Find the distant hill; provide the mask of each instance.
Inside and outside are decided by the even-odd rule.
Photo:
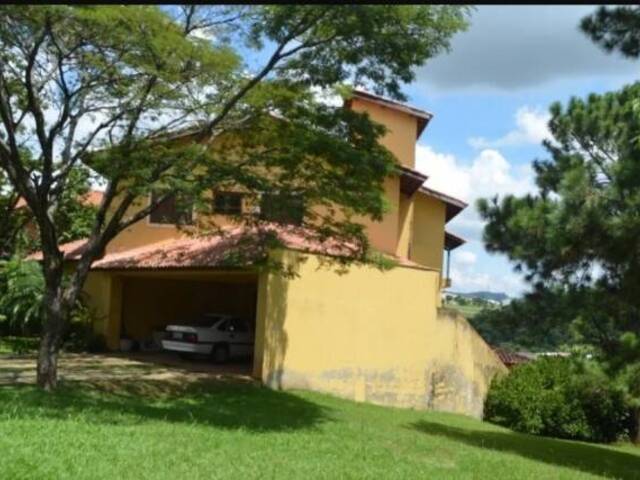
[[[503,302],[509,300],[509,296],[503,292],[495,292],[483,291],[464,293],[458,292],[454,292],[448,291],[447,294],[464,298],[479,298],[485,300],[490,300],[498,302]]]

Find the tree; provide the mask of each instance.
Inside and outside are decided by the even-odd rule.
[[[538,192],[521,197],[507,196],[500,201],[479,200],[478,206],[482,216],[487,222],[484,233],[484,240],[488,250],[507,254],[517,268],[526,272],[527,279],[539,287],[551,287],[579,299],[572,324],[581,342],[596,346],[611,375],[621,375],[633,382],[638,381],[637,369],[640,363],[640,173],[640,84],[633,84],[619,91],[600,95],[592,94],[586,99],[572,98],[565,108],[556,103],[551,108],[550,130],[555,140],[544,144],[551,158],[534,162]],[[631,398],[637,400],[638,384],[626,383]],[[640,422],[640,411],[636,411],[636,417]]]
[[[44,303],[45,319],[38,358],[37,376],[40,387],[51,390],[57,383],[57,353],[69,315],[93,261],[119,232],[146,216],[172,194],[182,202],[201,203],[205,191],[235,184],[254,194],[261,190],[292,192],[303,199],[303,213],[311,214],[317,204],[336,205],[346,213],[343,220],[317,215],[309,225],[312,231],[356,243],[358,256],[366,255],[367,242],[354,217],[380,218],[383,213],[382,182],[394,167],[393,157],[376,142],[384,130],[363,115],[320,103],[313,94],[348,82],[371,87],[375,92],[402,99],[400,85],[414,79],[413,68],[448,48],[450,36],[465,27],[468,8],[451,6],[270,6],[172,7],[164,10],[147,6],[69,7],[65,6],[1,7],[0,37],[0,165],[16,193],[25,199],[39,228],[45,286]],[[69,173],[84,160],[107,181],[104,198],[95,216],[85,248],[70,279],[63,282],[63,255],[59,249],[61,236],[53,217],[69,184]],[[239,131],[242,145],[225,158],[211,143]],[[135,200],[154,189],[154,201],[131,214]],[[172,141],[177,133],[191,134],[191,142]],[[21,152],[27,148],[35,163],[28,163]]]
[[[640,55],[640,6],[621,6],[619,7],[600,7],[597,12],[584,18],[581,22],[580,27],[584,33],[590,37],[594,42],[610,52],[615,50],[619,51],[625,56],[637,59]]]
[[[3,171],[0,169],[0,258],[8,258],[13,254],[20,232],[28,220],[28,216],[24,210],[20,211],[16,211],[16,207],[19,197],[6,177]]]
[[[11,185],[0,171],[0,259],[15,256],[24,256],[24,254],[40,250],[37,228],[30,210],[20,202],[20,198]],[[60,242],[66,242],[86,238],[90,233],[97,207],[89,201],[90,186],[88,169],[82,166],[77,166],[69,172],[68,183],[53,216],[53,220],[60,235]]]
[[[514,350],[553,351],[565,348],[573,343],[570,325],[577,318],[582,299],[557,289],[540,289],[527,294],[522,298],[512,300],[509,304],[493,308],[485,308],[469,320],[483,338],[492,345]]]

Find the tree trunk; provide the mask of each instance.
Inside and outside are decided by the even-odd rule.
[[[45,320],[41,336],[38,356],[37,371],[37,385],[46,391],[54,390],[57,386],[57,371],[59,351],[62,345],[66,328],[68,324],[69,318],[81,292],[97,249],[94,245],[90,255],[78,262],[70,280],[65,288],[63,284],[63,267],[62,258],[52,258],[47,265],[42,266],[45,279],[45,294],[43,299],[45,315]]]
[[[57,380],[58,346],[59,340],[52,334],[46,332],[41,339],[38,356],[37,375],[37,383],[39,387],[46,391],[54,390],[57,386]]]
[[[640,444],[640,408],[635,408],[632,413],[632,430],[630,433],[630,437],[631,441],[635,444]]]
[[[69,310],[65,305],[63,282],[63,271],[62,256],[51,255],[47,260],[46,256],[43,271],[45,283],[45,292],[43,298],[44,321],[41,334],[37,366],[37,385],[46,391],[51,391],[57,387],[57,371],[58,355],[61,344]]]
[[[58,294],[55,299],[46,294],[45,299],[45,320],[39,348],[37,368],[37,382],[38,386],[46,391],[51,391],[57,387],[57,373],[58,355],[62,340],[63,333],[66,320],[64,311],[61,307],[62,303]]]

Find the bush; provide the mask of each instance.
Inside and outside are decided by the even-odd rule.
[[[513,369],[509,375],[495,380],[490,388],[485,405],[485,419],[489,421],[521,432],[569,439],[599,442],[613,442],[626,433],[629,422],[629,409],[625,402],[623,393],[614,387],[605,376],[589,372],[578,372],[570,360],[563,358],[543,358],[536,361],[521,365]]]
[[[3,334],[22,335],[32,335],[40,330],[43,316],[42,305],[42,300],[44,293],[44,281],[40,267],[37,262],[25,261],[18,259],[0,261],[0,321],[3,325]]]

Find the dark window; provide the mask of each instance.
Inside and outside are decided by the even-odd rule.
[[[227,320],[228,321],[223,321],[217,328],[218,331],[222,331],[223,332],[227,330],[227,326],[229,325],[229,321]]]
[[[157,224],[191,224],[193,219],[192,208],[183,205],[179,205],[175,195],[170,195],[162,201],[159,204],[150,215],[150,222]],[[158,194],[153,192],[151,196],[151,202],[154,203],[158,200]]]
[[[263,194],[261,198],[260,215],[263,220],[272,221],[280,223],[300,225],[302,223],[304,212],[304,203],[303,199],[300,195],[292,194]]]
[[[229,331],[233,331],[238,332],[245,333],[249,331],[249,328],[247,322],[243,320],[239,319],[231,319],[229,325]]]
[[[239,215],[242,213],[242,200],[243,196],[241,193],[233,192],[220,192],[215,194],[214,199],[214,213],[218,214]]]

